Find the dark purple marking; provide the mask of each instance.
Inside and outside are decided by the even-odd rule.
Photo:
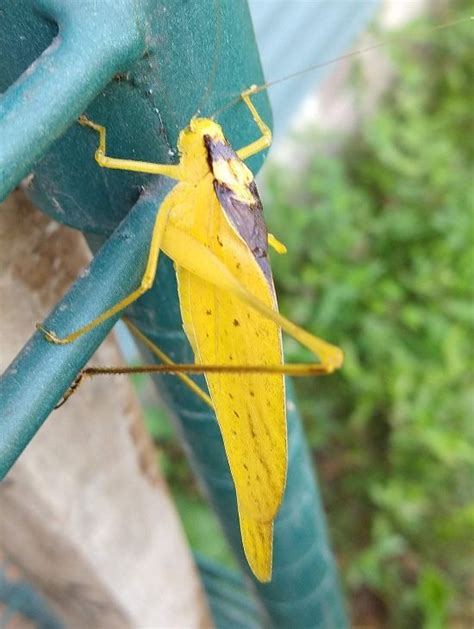
[[[235,152],[232,148],[227,141],[223,142],[213,140],[210,135],[205,135],[204,138],[205,145],[208,151],[211,161],[225,160],[234,159],[239,159]]]
[[[214,187],[221,206],[240,235],[248,245],[273,291],[273,280],[268,255],[268,233],[264,218],[262,205],[255,182],[254,180],[247,186],[255,202],[250,204],[243,202],[236,197],[231,187],[215,178]],[[203,139],[208,152],[208,159],[210,168],[214,173],[213,164],[218,161],[227,160],[241,161],[237,154],[227,142],[215,141],[207,134]]]
[[[250,205],[241,201],[235,197],[231,188],[215,179],[214,186],[219,201],[226,214],[240,235],[248,245],[268,281],[272,286],[272,276],[268,256],[268,235],[266,225],[263,216],[262,206],[259,198],[254,204]],[[249,187],[252,193],[257,190],[254,181]]]

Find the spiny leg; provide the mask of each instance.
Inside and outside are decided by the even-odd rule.
[[[95,159],[100,166],[105,168],[131,171],[149,174],[163,175],[178,180],[182,180],[185,176],[180,165],[164,164],[159,164],[133,160],[113,158],[106,155],[106,131],[105,127],[89,120],[86,116],[82,115],[78,120],[82,126],[86,126],[96,131],[99,135],[99,145],[95,153]]]
[[[47,340],[56,344],[68,344],[95,328],[108,319],[126,308],[140,297],[144,293],[150,289],[155,278],[160,248],[168,217],[169,211],[169,207],[162,205],[158,211],[153,230],[147,262],[145,271],[139,287],[123,299],[90,322],[62,338],[58,337],[55,333],[46,329],[38,323],[36,326],[44,335]]]
[[[214,410],[211,398],[192,380],[185,374],[250,374],[260,374],[289,375],[298,377],[309,376],[325,376],[333,372],[334,368],[327,364],[298,363],[274,365],[214,365],[194,363],[186,364],[175,363],[146,337],[143,337],[146,346],[165,363],[139,366],[108,367],[104,366],[86,368],[81,371],[60,402],[54,408],[60,408],[76,391],[85,378],[102,375],[151,374],[172,374],[178,377],[205,403]],[[340,352],[339,348],[331,346],[335,350]],[[318,339],[322,343],[326,343]]]
[[[255,122],[262,134],[260,138],[237,151],[238,157],[242,160],[246,159],[270,146],[272,141],[272,133],[269,127],[264,122],[249,97],[256,92],[257,86],[254,85],[241,94],[242,99],[250,111]]]
[[[134,325],[127,318],[123,318],[124,322],[127,326],[132,334],[140,341],[156,356],[160,359],[163,364],[159,365],[151,365],[140,367],[110,367],[88,368],[81,370],[76,378],[64,395],[62,399],[54,408],[57,409],[64,405],[71,396],[75,393],[82,382],[88,377],[100,375],[119,375],[143,373],[171,373],[181,379],[184,384],[208,406],[214,411],[214,407],[211,398],[186,374],[187,368],[191,368],[195,365],[178,365],[171,360],[165,352],[164,352]]]

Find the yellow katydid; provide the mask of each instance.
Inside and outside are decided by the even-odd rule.
[[[174,261],[184,329],[195,354],[196,366],[164,366],[165,370],[174,372],[199,371],[205,372],[211,400],[201,391],[201,397],[213,405],[219,425],[236,489],[243,546],[251,569],[261,582],[271,579],[273,523],[283,496],[286,479],[287,451],[284,375],[328,374],[342,365],[342,353],[340,349],[306,332],[279,314],[267,252],[268,243],[280,252],[285,249],[274,237],[267,234],[261,205],[252,174],[242,161],[268,146],[271,141],[271,133],[258,114],[250,98],[255,89],[251,88],[241,95],[262,134],[260,138],[236,152],[228,144],[220,126],[211,119],[196,118],[181,132],[178,144],[180,160],[178,165],[162,165],[112,158],[106,155],[106,133],[103,127],[82,117],[79,121],[99,133],[99,145],[95,158],[101,167],[136,171],[167,176],[178,182],[158,209],[146,269],[140,286],[127,297],[86,325],[62,338],[40,327],[49,341],[60,344],[70,343],[131,304],[150,288],[155,276],[160,249]],[[315,365],[284,365],[281,338],[282,329],[313,351],[320,361]],[[123,369],[88,369],[83,374],[128,371]]]
[[[146,370],[175,372],[206,402],[215,409],[236,488],[244,549],[251,568],[260,580],[265,581],[271,577],[272,532],[273,522],[283,495],[286,472],[286,432],[283,373],[296,375],[328,373],[342,365],[341,351],[300,329],[278,313],[267,257],[267,237],[260,204],[251,173],[241,161],[270,144],[270,132],[255,110],[250,99],[252,94],[268,85],[246,91],[242,96],[262,134],[261,138],[236,152],[229,147],[219,126],[211,119],[194,119],[181,134],[178,147],[181,157],[178,165],[162,165],[109,158],[106,153],[104,128],[83,118],[81,123],[99,132],[99,147],[95,155],[100,166],[163,175],[176,179],[178,183],[159,208],[151,242],[147,267],[140,287],[125,299],[90,323],[60,340],[52,332],[44,331],[49,340],[58,343],[70,343],[131,303],[152,286],[160,248],[174,260],[178,279],[180,304],[185,331],[195,352],[196,364],[155,366]],[[312,350],[321,359],[317,365],[284,365],[281,348],[281,328]],[[195,383],[184,375],[185,371],[205,373],[211,397],[199,389]],[[85,369],[83,374],[124,372],[132,369]],[[269,234],[268,243],[280,252],[283,247]],[[148,345],[166,363],[170,361],[156,347]],[[458,22],[436,27],[445,28]],[[368,48],[379,48],[385,42]]]

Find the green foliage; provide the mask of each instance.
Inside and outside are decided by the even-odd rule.
[[[318,381],[300,379],[297,383],[308,432],[322,472],[330,527],[350,589],[368,587],[384,602],[390,626],[442,628],[449,614],[458,614],[468,597],[468,579],[473,560],[474,501],[472,488],[474,454],[472,366],[473,278],[474,262],[472,161],[472,24],[466,23],[416,39],[416,46],[398,45],[392,60],[398,76],[374,115],[365,120],[336,156],[324,156],[324,147],[342,139],[315,137],[315,151],[306,167],[297,174],[274,169],[270,174],[265,202],[271,230],[288,245],[289,255],[272,259],[281,309],[304,327],[343,347],[347,357],[342,373]],[[436,18],[436,23],[461,17],[466,3],[457,3],[455,9]],[[287,359],[302,361],[308,356],[293,343],[288,343]]]

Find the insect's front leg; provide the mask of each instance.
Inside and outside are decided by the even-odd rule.
[[[78,122],[83,126],[89,127],[98,133],[99,137],[99,145],[95,153],[95,158],[98,164],[104,168],[138,172],[148,174],[153,174],[166,176],[177,180],[181,180],[185,178],[181,165],[165,164],[152,163],[134,160],[114,158],[106,155],[106,127],[89,120],[85,115],[79,117]]]
[[[260,138],[246,146],[238,150],[237,154],[240,159],[244,160],[261,151],[269,147],[272,142],[272,133],[270,129],[264,122],[249,97],[256,92],[258,86],[252,86],[241,94],[242,99],[250,111],[251,115],[262,134]]]

